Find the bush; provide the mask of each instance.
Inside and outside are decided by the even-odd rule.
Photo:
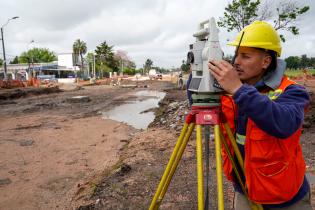
[[[124,67],[123,73],[129,75],[135,75],[135,69],[125,68]]]

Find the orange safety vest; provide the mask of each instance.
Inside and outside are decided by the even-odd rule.
[[[306,168],[305,162],[302,153],[301,146],[299,143],[301,132],[301,127],[292,135],[285,139],[281,139],[268,134],[262,130],[248,117],[245,142],[245,158],[244,162],[246,183],[249,198],[253,201],[260,204],[277,204],[286,202],[293,198],[299,190],[303,182]],[[225,115],[228,123],[233,133],[235,133],[234,116],[237,111],[236,105],[231,96],[222,96],[221,100],[222,106],[222,111]],[[280,85],[277,90],[268,93],[270,99],[274,100],[289,86],[296,83],[285,77],[282,80]],[[228,157],[224,148],[222,148],[223,168],[228,179],[233,181],[232,172],[232,165],[228,158]],[[224,129],[223,125],[221,125],[222,130],[226,139],[228,138]],[[230,143],[229,144],[232,154],[235,154]]]

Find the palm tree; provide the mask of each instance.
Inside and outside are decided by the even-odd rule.
[[[86,54],[87,50],[86,44],[85,42],[80,40],[81,39],[77,39],[73,44],[73,53],[76,55],[80,55],[81,61],[81,70],[83,70],[83,55]]]
[[[145,62],[144,67],[145,71],[147,71],[148,72],[151,68],[153,65],[153,61],[151,59],[147,59]]]

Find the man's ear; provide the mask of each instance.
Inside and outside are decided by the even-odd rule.
[[[263,69],[267,69],[271,63],[272,61],[272,57],[269,55],[265,55],[262,62],[262,67]]]

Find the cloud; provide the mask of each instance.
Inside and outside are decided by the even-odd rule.
[[[44,0],[9,0],[1,3],[0,25],[5,23],[7,19],[13,16],[20,16],[18,20],[14,20],[4,27],[6,48],[7,53],[11,55],[19,55],[29,47],[45,47],[58,53],[72,52],[72,43],[77,39],[85,41],[90,52],[95,50],[96,46],[105,41],[110,45],[113,45],[115,50],[122,50],[127,51],[129,57],[135,61],[138,67],[141,67],[147,58],[151,58],[155,65],[163,67],[179,66],[186,57],[189,45],[195,41],[192,35],[197,29],[198,23],[213,16],[217,19],[223,14],[224,8],[227,4],[228,0],[188,0],[184,1],[176,0],[169,1],[165,0],[139,0],[135,1],[125,0],[114,1],[110,0]],[[311,10],[299,21],[300,36],[287,35],[287,41],[284,45],[284,55],[292,55],[307,54],[315,57],[314,38],[313,33],[315,13],[314,14],[315,0],[303,0],[298,3],[304,5],[311,5]],[[224,29],[220,29],[220,37],[221,45],[226,54],[233,54],[234,48],[226,46],[227,41],[234,38],[236,32],[227,33]],[[28,45],[33,38],[35,43]]]

